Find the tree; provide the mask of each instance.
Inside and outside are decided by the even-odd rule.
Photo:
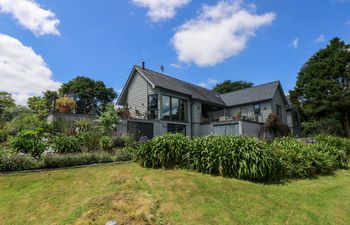
[[[78,106],[77,111],[84,113],[92,113],[96,111],[100,111],[104,109],[107,104],[112,102],[117,96],[113,88],[107,88],[104,83],[105,82],[100,81],[96,81],[87,77],[79,76],[72,80],[67,83],[63,84],[59,90],[59,95],[67,95],[71,97],[76,101]]]
[[[11,94],[7,92],[1,91],[0,92],[0,113],[6,108],[7,108],[15,107],[16,103],[15,105],[15,100],[13,99]]]
[[[43,93],[43,96],[35,96],[28,98],[27,103],[28,107],[32,110],[40,115],[40,116],[45,117],[53,108],[53,103],[58,96],[58,94],[56,91],[52,91],[48,90]]]
[[[107,135],[111,134],[115,129],[117,126],[119,122],[119,118],[118,113],[112,103],[108,103],[110,104],[107,104],[104,112],[102,112],[99,118],[99,122],[101,125],[103,129],[103,133]]]
[[[303,66],[299,72],[295,89],[290,92],[292,102],[301,112],[305,121],[320,120],[330,118],[340,118],[343,124],[345,132],[347,137],[350,137],[350,127],[349,123],[350,111],[350,46],[342,41],[338,38],[335,38],[330,41],[326,48],[320,50],[309,59]]]
[[[222,94],[242,89],[252,87],[254,84],[252,82],[242,81],[237,81],[225,80],[225,81],[216,85],[212,90]]]

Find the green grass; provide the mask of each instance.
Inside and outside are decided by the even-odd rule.
[[[308,180],[295,180],[280,184],[263,184],[212,176],[183,170],[158,170],[142,168],[134,163],[130,164],[116,164],[91,167],[28,173],[6,174],[0,175],[0,224],[103,224],[110,219],[114,219],[122,224],[224,224],[348,224],[350,220],[350,170],[339,170],[334,175]]]

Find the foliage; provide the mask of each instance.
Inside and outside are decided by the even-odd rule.
[[[41,118],[37,114],[29,113],[22,113],[16,117],[11,121],[6,124],[3,129],[4,129],[7,135],[11,135],[15,136],[18,133],[23,130],[33,130],[38,129],[49,130],[52,128],[51,127],[46,121]]]
[[[335,135],[344,136],[344,132],[343,127],[341,123],[337,118],[331,117],[329,118],[324,118],[320,120],[312,120],[307,122],[303,122],[302,125],[303,130],[302,131],[302,135],[307,137],[308,136],[312,136],[318,134],[331,135]]]
[[[190,146],[190,140],[186,137],[181,134],[167,134],[160,136],[156,137],[140,145],[136,152],[136,158],[139,162],[141,166],[145,167],[160,168],[172,168],[178,166],[180,167],[186,165],[184,158],[185,154],[189,152]]]
[[[41,164],[39,160],[27,154],[20,154],[13,152],[7,152],[3,154],[0,154],[0,171],[7,171],[5,172],[14,171],[31,170],[41,168]]]
[[[57,168],[64,167],[85,165],[102,163],[122,161],[128,161],[132,159],[130,154],[126,152],[122,151],[117,152],[112,154],[105,152],[83,153],[67,154],[63,154],[45,155],[40,158],[35,158],[29,155],[25,154],[7,151],[7,152],[0,154],[0,171],[8,172],[11,171],[15,171],[30,170],[48,168]]]
[[[270,113],[264,125],[265,127],[266,128],[274,134],[272,135],[279,136],[287,136],[290,134],[290,130],[288,126],[284,124],[280,121],[280,117],[276,114],[274,113]]]
[[[61,134],[59,133],[67,134],[72,135],[70,134],[75,134],[76,130],[75,132],[76,128],[75,125],[73,121],[69,121],[62,119],[57,119],[59,120],[54,120],[53,125],[53,130],[55,134]]]
[[[96,81],[87,77],[79,76],[74,79],[62,85],[59,91],[60,94],[70,96],[77,100],[77,104],[78,106],[77,111],[81,113],[92,113],[98,109],[101,110],[109,103],[111,103],[117,96],[117,95],[112,88],[106,88],[104,82],[100,81]]]
[[[130,148],[136,147],[138,143],[137,142],[134,137],[133,137],[130,135],[124,135],[126,136],[121,136],[113,137],[113,144],[112,142],[113,147],[119,148],[128,147],[132,147]]]
[[[95,130],[90,130],[92,131],[80,132],[78,136],[79,142],[84,151],[95,151],[99,149],[100,140],[102,135],[101,134],[99,131]]]
[[[212,90],[222,94],[234,91],[251,87],[254,85],[252,82],[242,81],[237,81],[225,80],[224,82],[217,84],[216,85]]]
[[[74,136],[62,135],[58,135],[60,136],[56,136],[53,140],[53,147],[56,153],[61,153],[59,154],[66,153],[73,153],[80,152],[81,150],[78,138],[77,138]]]
[[[77,107],[77,103],[76,102],[74,99],[67,96],[65,96],[58,98],[56,101],[56,106],[58,107],[62,107],[66,106],[70,108],[71,109],[73,109]]]
[[[79,119],[81,120],[76,120],[74,123],[74,125],[75,129],[74,129],[76,134],[78,134],[82,132],[86,132],[90,130],[92,130],[93,126],[92,122],[88,119]]]
[[[275,139],[271,145],[274,150],[278,156],[281,164],[280,176],[284,177],[297,178],[313,177],[319,175],[324,175],[329,174],[335,170],[336,166],[336,159],[330,154],[329,150],[324,148],[330,147],[320,143],[312,144],[306,144],[301,142],[296,139],[288,137],[289,138],[284,137],[284,138]]]
[[[102,136],[100,140],[100,141],[99,145],[101,150],[104,151],[111,151],[113,146],[113,142],[112,138],[111,138],[107,136]]]
[[[114,105],[111,102],[109,105],[108,103],[104,112],[103,111],[99,118],[99,122],[102,127],[104,135],[105,134],[111,134],[116,128],[119,122],[119,117],[117,112],[115,109]]]
[[[46,168],[53,168],[66,167],[84,165],[102,163],[117,161],[117,157],[114,156],[110,154],[101,152],[96,152],[94,153],[88,153],[68,154],[60,155],[44,156],[42,157],[43,165]]]
[[[320,121],[326,118],[332,117],[344,123],[344,130],[347,136],[350,137],[350,81],[350,69],[349,65],[350,59],[350,45],[346,44],[338,38],[334,38],[326,48],[320,50],[309,59],[303,66],[299,72],[295,89],[290,92],[293,105],[295,105],[303,115],[307,122],[310,122],[315,119]]]
[[[15,107],[15,102],[10,93],[2,91],[0,91],[0,114],[2,114],[3,110],[7,108],[10,108]]]
[[[49,113],[49,109],[47,107],[46,102],[44,98],[39,96],[35,96],[28,98],[27,103],[29,108],[41,116],[44,117]]]
[[[248,137],[228,136],[208,136],[203,137],[195,138],[192,142],[190,151],[187,155],[190,163],[190,167],[200,172],[214,174],[219,174],[226,177],[234,177],[243,179],[260,180],[274,178],[279,165],[274,153],[270,150],[268,144],[255,138]]]
[[[21,131],[14,137],[10,140],[10,144],[12,148],[19,152],[32,155],[33,157],[37,157],[41,155],[44,151],[47,146],[46,142],[42,140],[44,131],[38,128],[34,130],[25,130]]]

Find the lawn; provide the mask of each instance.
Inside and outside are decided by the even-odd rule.
[[[129,164],[113,164],[81,168],[77,168],[28,173],[0,174],[0,224],[102,224],[111,219],[117,220],[121,224],[231,224],[348,224],[350,220],[350,170],[339,170],[333,175],[310,180],[296,180],[275,184],[264,184],[212,176],[183,170],[158,170],[142,168],[133,162]]]

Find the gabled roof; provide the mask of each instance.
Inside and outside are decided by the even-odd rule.
[[[235,91],[223,94],[218,93],[196,85],[188,83],[184,81],[153,71],[149,69],[143,68],[135,65],[128,79],[118,100],[119,105],[125,98],[125,93],[130,83],[134,76],[136,71],[144,77],[147,81],[153,88],[157,87],[187,95],[194,99],[195,99],[214,104],[224,106],[235,106],[264,101],[270,100],[275,96],[276,91],[280,91],[285,102],[288,106],[288,102],[285,96],[281,85],[279,81],[276,81],[269,83]]]
[[[221,98],[219,93],[203,88],[199,86],[188,83],[166,75],[147,69],[135,65],[135,69],[145,77],[153,86],[163,88],[168,90],[177,92],[191,96],[194,99],[201,100],[203,101],[220,105],[225,105]]]
[[[221,95],[222,100],[224,101],[227,106],[233,106],[242,105],[250,103],[271,100],[274,96],[277,90],[280,89],[283,97],[284,95],[281,85],[279,81],[275,81],[273,82],[264,84],[252,87],[239,90],[232,92],[226,93]],[[288,102],[287,101],[284,96],[284,99],[287,106]]]

